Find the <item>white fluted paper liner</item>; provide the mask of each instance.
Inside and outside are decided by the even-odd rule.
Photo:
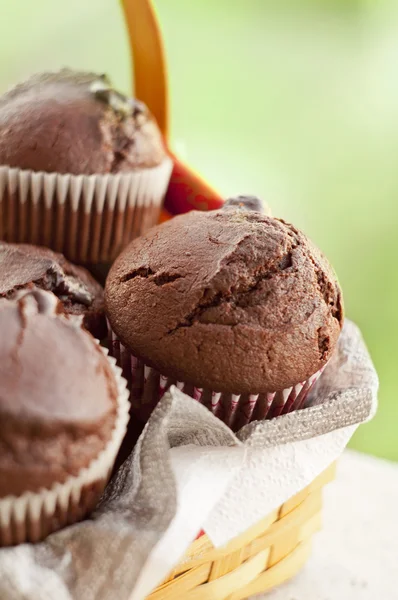
[[[71,260],[85,263],[110,262],[131,239],[143,233],[157,222],[172,170],[172,160],[166,157],[159,166],[124,173],[110,174],[77,175],[40,172],[0,166],[0,239],[10,242],[27,243],[44,245],[64,254]]]
[[[106,446],[94,460],[76,476],[71,476],[63,483],[56,483],[49,489],[43,489],[37,492],[28,491],[20,496],[6,496],[0,500],[0,546],[12,545],[28,541],[36,542],[55,530],[79,520],[92,510],[102,494],[111,472],[118,451],[126,431],[129,418],[129,394],[124,380],[114,358],[108,356],[108,350],[101,347],[110,364],[116,380],[118,389],[117,412],[114,427],[109,441]]]
[[[213,414],[224,422],[235,431],[252,421],[273,418],[302,408],[310,391],[326,367],[322,368],[306,380],[295,385],[280,391],[261,394],[245,394],[239,395],[223,393],[196,387],[181,381],[176,381],[160,373],[132,354],[121,342],[111,328],[108,321],[108,331],[110,343],[110,353],[114,356],[121,367],[129,385],[132,412],[142,421],[147,421],[151,413],[169,387],[174,384],[177,388],[207,407]]]

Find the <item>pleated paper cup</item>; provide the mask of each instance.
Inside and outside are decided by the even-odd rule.
[[[79,263],[110,263],[127,243],[157,223],[172,171],[172,161],[167,157],[160,165],[127,173],[111,174],[76,175],[40,172],[0,166],[0,239],[15,243],[28,243],[46,246],[65,255],[69,260]]]
[[[123,374],[127,381],[130,392],[131,413],[145,423],[153,410],[168,388],[173,385],[205,406],[232,429],[236,431],[251,421],[270,419],[303,408],[306,399],[309,392],[321,375],[325,366],[306,380],[284,390],[259,394],[243,394],[239,395],[219,392],[206,388],[199,388],[182,381],[177,381],[162,374],[139,358],[133,355],[119,340],[108,324],[110,352],[122,369]]]
[[[95,506],[100,498],[109,478],[118,451],[125,434],[129,418],[130,405],[128,400],[129,392],[126,386],[126,382],[121,375],[121,369],[116,366],[116,360],[112,357],[107,357],[115,375],[118,388],[117,415],[111,437],[106,446],[94,460],[76,476],[71,476],[63,483],[56,483],[49,489],[42,489],[36,493],[28,491],[19,496],[7,496],[0,499],[0,546],[8,546],[26,542],[36,542],[41,540],[51,533],[69,524],[75,523],[85,517]],[[104,354],[109,352],[103,349]]]

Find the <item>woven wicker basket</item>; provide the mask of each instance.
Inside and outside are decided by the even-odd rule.
[[[191,545],[185,556],[166,581],[149,596],[147,600],[240,600],[271,589],[294,576],[306,562],[311,549],[312,536],[321,527],[322,487],[334,478],[336,464],[332,464],[329,468],[319,475],[310,485],[293,497],[254,526],[222,548],[215,549],[205,534]]]
[[[302,567],[310,553],[312,536],[321,527],[322,487],[334,478],[335,468],[333,464],[304,489],[243,534],[234,539],[223,548],[215,549],[206,535],[202,535],[191,545],[183,559],[166,580],[149,596],[147,600],[240,600],[271,589],[295,575]],[[168,138],[168,122],[169,118],[167,84],[164,50],[159,26],[151,0],[122,0],[123,7],[134,65],[133,77],[136,96],[147,104],[156,118],[174,160],[174,169],[168,194],[175,212],[184,212],[191,208],[211,209],[220,207],[222,200],[210,185],[177,158],[170,149]],[[170,214],[164,213],[162,219],[169,218]]]

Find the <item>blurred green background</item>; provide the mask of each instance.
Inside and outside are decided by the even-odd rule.
[[[381,378],[380,407],[376,419],[360,428],[352,442],[352,447],[398,461],[398,387],[396,383],[398,326],[397,306],[398,286],[397,262],[398,258],[398,76],[398,3],[393,1],[239,0],[156,0],[166,42],[171,80],[173,141],[180,152],[225,194],[248,193],[260,195],[271,205],[274,213],[296,223],[322,248],[336,268],[344,290],[347,314],[360,325]],[[121,90],[129,91],[131,80],[127,41],[118,0],[69,0],[67,4],[52,0],[0,0],[0,90],[36,71],[67,66],[109,73]]]

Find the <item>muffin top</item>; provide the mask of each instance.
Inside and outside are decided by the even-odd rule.
[[[76,321],[63,316],[61,304],[52,293],[36,289],[30,292],[22,292],[18,301],[0,300],[0,417],[0,497],[20,494],[27,490],[33,491],[51,486],[55,482],[63,482],[69,475],[76,475],[98,455],[110,439],[116,416],[118,390],[114,374],[107,359],[92,336],[81,328]]]
[[[104,310],[103,289],[87,271],[68,262],[63,255],[55,253],[49,249],[26,244],[11,244],[4,242],[0,242],[0,297],[12,299],[20,289],[29,287],[33,284],[42,289],[52,291],[60,300],[66,313],[83,317],[83,324],[94,336],[100,339],[106,335],[106,326]]]
[[[0,98],[0,164],[37,171],[79,174],[119,173],[159,164],[165,156],[164,146],[159,128],[144,104],[114,91],[107,76],[64,69],[56,73],[43,73],[35,75],[12,89]]]
[[[326,364],[334,349],[342,326],[343,314],[341,293],[333,271],[326,259],[302,232],[282,220],[228,204],[224,209],[210,212],[193,211],[153,228],[144,236],[133,241],[116,260],[109,274],[105,291],[105,304],[111,326],[120,339],[131,351],[164,374],[179,380],[219,392],[244,393],[261,393],[280,390],[304,381]]]

